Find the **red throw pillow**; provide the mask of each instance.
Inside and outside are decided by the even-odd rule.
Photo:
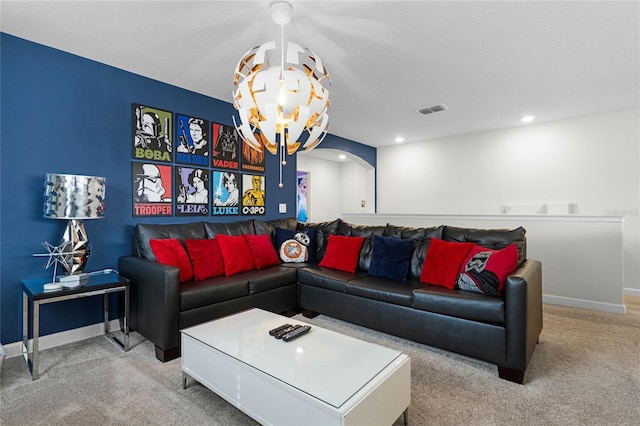
[[[364,237],[352,237],[329,234],[326,251],[325,255],[318,266],[322,266],[352,273],[356,270],[358,263],[360,251],[365,239]]]
[[[433,285],[445,287],[449,289],[455,288],[457,278],[462,264],[470,250],[475,244],[470,242],[450,242],[434,238],[433,237],[430,241],[426,256],[420,276],[420,282]]]
[[[245,238],[251,252],[256,268],[259,270],[263,269],[267,267],[280,264],[278,256],[272,243],[269,235],[266,234],[262,235],[244,235]]]
[[[150,239],[149,243],[154,254],[158,262],[162,264],[174,266],[180,270],[180,282],[182,283],[191,280],[193,277],[193,271],[191,263],[187,254],[183,246],[177,239],[173,238],[174,239]]]
[[[228,277],[238,273],[253,270],[255,269],[255,264],[249,247],[243,235],[235,236],[231,236],[223,234],[217,234],[216,238],[218,241],[224,262],[225,276]]]
[[[477,245],[472,248],[467,255],[465,260],[462,265],[457,281],[458,287],[462,290],[472,291],[492,296],[501,296],[503,292],[506,277],[517,268],[518,260],[518,250],[516,244],[511,244],[505,248],[500,250],[494,250]]]
[[[193,267],[195,281],[206,280],[204,279],[220,276],[224,276],[225,272],[224,267],[224,263],[218,242],[215,238],[213,239],[186,239],[185,241],[190,259]]]

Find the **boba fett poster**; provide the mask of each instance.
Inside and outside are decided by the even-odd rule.
[[[172,120],[173,116],[171,112],[158,109],[138,104],[133,104],[133,133],[132,158],[136,160],[171,163],[173,159],[172,124]]]
[[[154,163],[132,162],[132,183],[133,205],[133,217],[152,216],[172,216],[173,212],[172,207],[172,198],[173,194],[172,181],[172,166]]]

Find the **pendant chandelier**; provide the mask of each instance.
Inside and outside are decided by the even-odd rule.
[[[233,94],[234,107],[238,112],[240,123],[233,117],[235,127],[242,139],[252,148],[262,152],[264,147],[274,155],[280,155],[280,179],[279,186],[283,188],[282,179],[282,166],[286,165],[286,155],[293,155],[301,146],[305,152],[314,148],[322,141],[328,130],[329,90],[330,78],[319,57],[310,50],[292,42],[284,43],[284,26],[291,20],[292,6],[286,2],[276,2],[271,5],[271,15],[275,23],[281,26],[281,42],[279,64],[271,64],[270,55],[274,55],[276,47],[274,40],[249,50],[239,61],[234,74],[234,84],[236,88]]]

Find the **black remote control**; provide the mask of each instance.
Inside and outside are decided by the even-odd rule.
[[[280,339],[285,335],[301,327],[300,325],[295,325],[286,328],[276,333],[274,336],[276,339]]]
[[[280,331],[281,331],[292,325],[290,324],[284,324],[269,331],[269,335],[273,336]]]
[[[287,342],[300,336],[308,332],[311,328],[311,327],[307,325],[298,328],[284,335],[282,338],[283,341]]]

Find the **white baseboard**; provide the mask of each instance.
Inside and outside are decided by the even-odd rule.
[[[100,323],[92,325],[39,337],[39,349],[40,351],[58,346],[83,340],[89,338],[101,335],[103,334],[103,323]],[[22,355],[22,341],[4,345],[6,354],[6,358],[9,358]],[[109,322],[109,330],[116,330],[120,327],[118,318]]]
[[[565,306],[570,307],[601,311],[613,313],[626,314],[627,310],[624,304],[619,305],[615,304],[586,300],[570,298],[559,296],[547,295],[543,294],[543,303]]]
[[[636,296],[640,297],[640,289],[630,288],[624,288],[624,295],[632,296]]]

